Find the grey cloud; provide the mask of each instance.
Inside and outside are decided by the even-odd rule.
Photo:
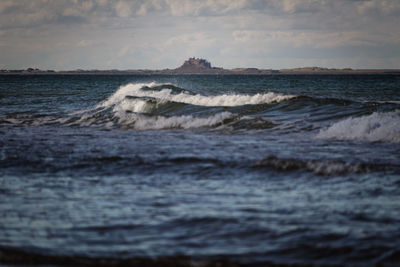
[[[49,63],[51,58],[61,68],[64,63],[67,69],[72,64],[92,67],[111,66],[121,68],[147,67],[151,68],[170,67],[178,64],[188,56],[213,56],[210,60],[225,67],[230,67],[223,64],[229,56],[231,66],[235,68],[234,59],[243,66],[242,62],[259,62],[258,66],[262,67],[263,58],[274,58],[276,66],[282,66],[283,58],[289,55],[300,62],[301,57],[310,59],[317,54],[319,59],[336,60],[342,51],[346,56],[347,51],[379,51],[386,48],[400,46],[400,36],[398,28],[398,17],[400,13],[400,0],[394,0],[206,0],[113,0],[0,0],[0,44],[7,57],[0,55],[1,64],[12,64],[14,55],[21,63],[28,50],[22,44],[29,43],[29,56],[39,62]],[[394,54],[393,58],[399,57],[399,49],[386,49]],[[371,56],[382,57],[388,55],[380,52],[370,52]],[[368,58],[367,52],[365,52],[357,56]],[[75,59],[62,61],[64,57]],[[246,61],[247,56],[255,61]],[[351,61],[347,58],[343,65]]]
[[[109,2],[100,0],[96,1],[92,0],[77,0],[73,1],[65,0],[29,0],[9,1],[5,0],[4,2],[0,2],[0,28],[36,27],[48,24],[57,24],[72,23],[76,24],[83,23],[88,23],[100,17],[112,17],[114,10],[115,1]]]
[[[329,18],[334,14],[343,19],[349,19],[358,15],[365,15],[378,17],[385,16],[395,16],[400,13],[400,0],[367,0],[361,1],[337,0],[333,1],[311,0],[211,0],[207,1],[199,0],[124,0],[115,1],[99,0],[77,0],[73,1],[63,0],[25,0],[15,1],[5,0],[0,3],[0,22],[1,28],[10,27],[25,27],[51,23],[64,23],[68,22],[85,23],[96,22],[101,18],[119,17],[123,19],[151,14],[155,12],[166,15],[175,16],[223,16],[235,14],[257,13],[262,14],[291,16],[304,13],[312,16]]]

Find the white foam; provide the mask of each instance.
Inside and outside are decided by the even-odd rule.
[[[361,166],[356,164],[354,165],[349,164],[340,162],[320,161],[308,161],[306,164],[306,168],[307,170],[319,175],[330,175],[348,173],[354,173],[365,172],[369,170]]]
[[[338,122],[325,129],[323,129],[315,136],[320,139],[329,139],[346,140],[359,141],[382,142],[393,142],[397,143],[400,142],[400,110],[395,110],[397,111],[382,113],[384,112],[375,112],[370,115],[353,118],[349,118]]]
[[[227,112],[222,112],[211,116],[203,118],[194,117],[190,115],[176,116],[169,117],[161,116],[148,116],[140,114],[130,113],[121,113],[117,115],[120,124],[128,126],[138,130],[147,130],[170,129],[187,129],[218,126],[218,125],[223,123],[227,119],[236,117],[231,113]]]
[[[120,103],[114,106],[114,112],[121,111],[129,111],[139,113],[149,113],[154,109],[155,105],[143,99],[123,99]]]
[[[338,161],[330,160],[312,160],[306,161],[298,159],[284,159],[278,158],[274,156],[269,157],[264,159],[254,165],[254,166],[259,167],[271,167],[279,171],[292,171],[305,169],[318,175],[331,175],[349,173],[362,173],[371,171],[371,168],[363,164],[355,164],[347,162]]]
[[[249,95],[230,95],[204,96],[199,94],[195,95],[185,92],[176,93],[167,88],[159,90],[148,90],[148,88],[161,86],[164,84],[159,84],[153,83],[133,83],[120,87],[117,91],[104,101],[92,108],[71,112],[68,117],[57,118],[47,117],[36,119],[31,122],[31,118],[9,118],[5,121],[15,124],[28,122],[36,125],[40,125],[50,123],[59,123],[74,126],[97,126],[111,128],[117,125],[128,128],[140,130],[161,129],[187,129],[207,127],[217,127],[221,125],[226,124],[225,120],[238,119],[238,115],[233,114],[229,112],[222,112],[205,117],[198,117],[191,115],[171,116],[151,115],[156,108],[168,102],[174,102],[190,104],[201,106],[234,106],[277,102],[289,99],[295,96],[272,93]],[[145,86],[147,90],[142,90]]]
[[[130,84],[123,86],[122,86],[112,95],[105,101],[99,104],[97,107],[108,107],[119,103],[123,101],[126,96],[135,96],[135,92],[139,92],[141,88],[146,86],[148,87],[152,87],[158,85],[155,83],[138,83],[134,84],[130,83]]]
[[[391,100],[389,101],[372,101],[380,104],[400,104],[400,101],[397,101]]]
[[[159,91],[141,90],[142,87],[153,87],[159,85],[155,83],[144,84],[142,83],[132,84],[132,83],[121,87],[109,98],[99,105],[105,107],[118,104],[122,102],[126,96],[146,97],[150,97],[165,101],[169,101],[202,106],[233,106],[248,105],[265,104],[283,101],[297,96],[293,95],[286,95],[270,92],[263,94],[250,95],[230,94],[225,94],[214,96],[206,96],[198,94],[192,95],[184,92],[177,94],[172,94],[172,89],[164,89]]]

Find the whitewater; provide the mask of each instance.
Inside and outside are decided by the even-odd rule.
[[[394,75],[104,75],[0,75],[0,194],[0,264],[23,265],[33,261],[43,265],[57,265],[61,262],[76,266],[84,262],[92,265],[159,264],[198,266],[205,264],[228,266],[280,265],[285,266],[395,266],[399,264],[400,246],[400,110],[400,76]]]
[[[383,142],[391,142],[400,143],[400,110],[396,110],[391,112],[375,112],[369,115],[354,118],[352,117],[346,119],[335,123],[326,129],[321,130],[317,137],[322,139],[327,138],[342,140],[354,140],[376,142],[382,141]]]
[[[192,94],[188,91],[183,90],[171,84],[166,84],[167,89],[163,89],[164,85],[155,83],[154,82],[147,84],[130,84],[123,86],[116,91],[109,99],[104,102],[101,106],[108,106],[122,102],[127,96],[150,97],[158,99],[162,101],[176,102],[202,106],[235,106],[246,105],[265,104],[287,100],[296,96],[278,94],[270,92],[262,94],[248,95],[241,95],[233,94],[229,95],[225,94],[214,96],[205,96],[198,94]],[[170,86],[180,93],[175,94]],[[143,90],[145,88],[148,90]]]

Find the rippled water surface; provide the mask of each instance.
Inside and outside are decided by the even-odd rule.
[[[2,75],[0,83],[0,248],[51,256],[83,256],[93,258],[108,257],[112,258],[157,257],[181,255],[202,259],[225,258],[245,264],[261,262],[293,264],[368,266],[376,264],[395,266],[400,263],[400,77],[392,75],[329,76],[317,75],[226,76],[222,75],[146,76],[81,75],[15,76]]]

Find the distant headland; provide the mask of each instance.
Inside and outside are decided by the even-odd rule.
[[[109,74],[122,75],[126,74],[139,75],[154,75],[158,74],[163,75],[198,74],[218,74],[241,75],[256,75],[279,74],[400,74],[400,69],[357,69],[345,68],[341,69],[331,68],[311,67],[307,67],[287,69],[269,69],[247,68],[242,68],[226,69],[218,67],[212,67],[211,63],[205,59],[192,57],[187,60],[179,67],[174,69],[152,70],[145,69],[123,70],[114,69],[108,70],[83,70],[81,69],[65,71],[43,70],[36,68],[21,69],[17,70],[0,69],[0,75],[9,74],[71,74]]]

